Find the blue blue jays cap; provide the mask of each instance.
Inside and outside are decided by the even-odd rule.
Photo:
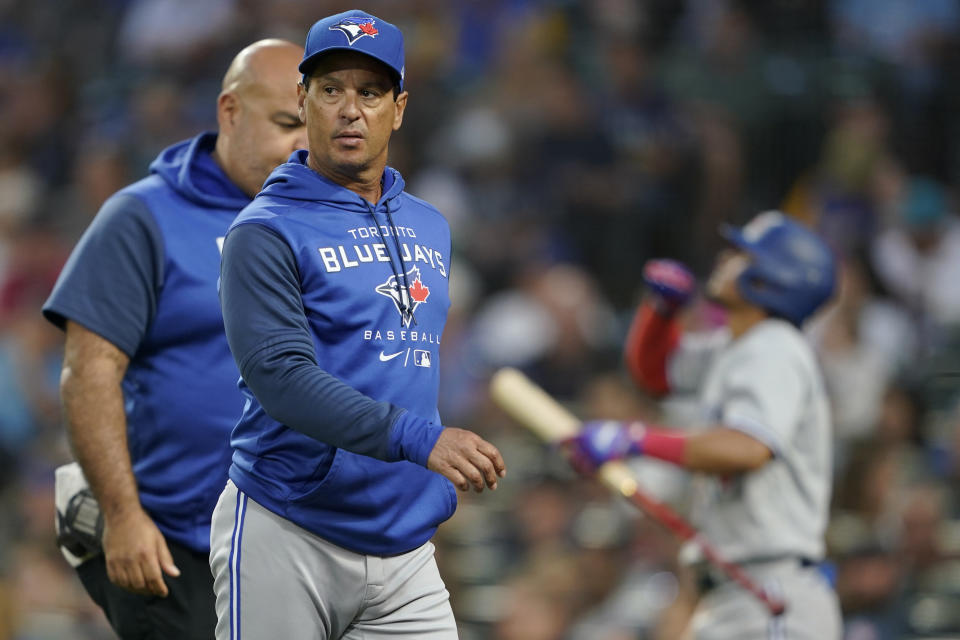
[[[402,92],[404,83],[404,46],[402,33],[396,26],[360,10],[351,10],[321,19],[312,26],[307,35],[304,57],[297,69],[306,76],[321,56],[328,52],[338,50],[356,51],[374,58],[385,64],[393,71],[398,87]]]

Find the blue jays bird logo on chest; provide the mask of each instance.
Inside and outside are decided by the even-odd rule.
[[[419,267],[415,266],[401,276],[392,275],[383,283],[376,287],[376,292],[390,298],[393,302],[397,311],[400,315],[403,326],[409,327],[413,321],[415,311],[419,305],[426,302],[430,294],[429,288],[423,284]]]

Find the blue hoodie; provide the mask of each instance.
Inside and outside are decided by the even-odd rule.
[[[45,317],[62,328],[69,318],[118,346],[131,359],[122,383],[130,453],[141,503],[165,536],[199,552],[208,552],[211,513],[224,486],[230,458],[229,435],[242,410],[242,398],[235,385],[239,375],[225,338],[216,289],[222,240],[231,222],[250,199],[228,179],[211,157],[217,135],[210,132],[166,148],[150,166],[151,175],[119,191],[106,202],[73,251],[43,309]]]
[[[306,167],[306,151],[300,151],[274,171],[255,200],[238,216],[225,241],[221,277],[221,297],[227,336],[242,375],[241,388],[248,401],[231,439],[234,450],[230,476],[240,490],[273,512],[338,545],[360,553],[392,556],[425,543],[456,508],[456,491],[447,479],[423,468],[442,428],[437,410],[439,345],[448,309],[449,225],[434,207],[403,192],[404,181],[394,169],[386,168],[381,200],[375,205]]]

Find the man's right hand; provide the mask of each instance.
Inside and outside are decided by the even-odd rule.
[[[467,491],[472,487],[479,493],[485,486],[496,490],[498,478],[503,478],[506,473],[505,463],[497,448],[474,433],[463,429],[449,427],[444,429],[434,446],[427,461],[427,468],[446,477],[460,490]]]
[[[180,575],[162,534],[150,517],[141,508],[105,517],[103,547],[109,579],[118,586],[138,594],[165,597],[169,594],[164,580],[163,573],[173,577]]]

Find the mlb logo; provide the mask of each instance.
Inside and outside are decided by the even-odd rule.
[[[419,367],[431,367],[431,355],[430,351],[426,350],[414,350],[414,364]]]

